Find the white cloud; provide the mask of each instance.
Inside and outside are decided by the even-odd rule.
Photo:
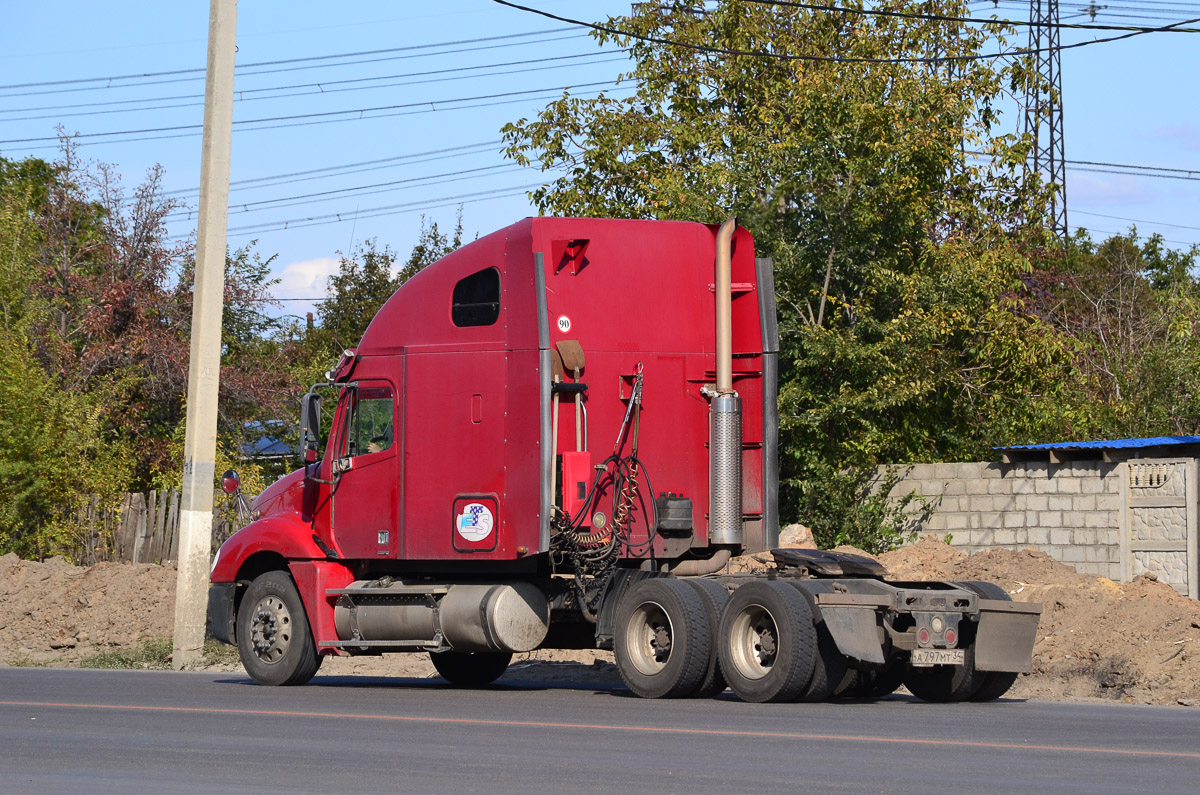
[[[1107,175],[1075,172],[1069,175],[1067,196],[1069,205],[1104,206],[1142,205],[1154,202],[1158,197],[1155,191],[1146,186],[1145,181],[1133,176],[1119,175]]]
[[[337,272],[339,260],[332,256],[289,263],[275,273],[280,280],[274,291],[277,298],[318,298],[324,296],[328,276]]]
[[[328,276],[337,272],[339,259],[335,257],[322,257],[313,259],[292,262],[276,270],[274,274],[281,281],[273,289],[273,296],[284,301],[280,310],[282,314],[302,317],[308,312],[315,312],[317,301],[311,300],[325,297]]]
[[[1186,124],[1166,125],[1155,130],[1154,137],[1179,142],[1185,149],[1194,150],[1200,150],[1200,128],[1193,124]]]

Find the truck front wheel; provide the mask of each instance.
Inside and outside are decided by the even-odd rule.
[[[512,653],[495,652],[472,653],[466,652],[444,651],[446,652],[430,652],[430,659],[439,675],[452,684],[465,687],[479,687],[492,683],[506,671],[511,661]]]
[[[318,670],[323,658],[318,656],[301,599],[290,576],[285,571],[270,571],[261,575],[252,582],[242,600],[237,618],[237,643],[240,657],[246,671],[256,682],[266,685],[300,685],[309,681]]]

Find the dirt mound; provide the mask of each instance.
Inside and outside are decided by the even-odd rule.
[[[173,629],[176,565],[104,563],[88,568],[77,567],[58,557],[41,563],[21,560],[14,554],[0,556],[0,665],[46,665],[75,667],[93,655],[110,650],[133,650],[144,640],[170,638]],[[607,685],[620,683],[610,652],[544,650],[516,656],[502,681],[584,682]],[[438,676],[426,654],[408,654],[380,657],[326,658],[321,669],[321,675],[354,675],[423,678]],[[218,663],[209,667],[214,670],[242,671],[239,663]]]
[[[1066,700],[1098,698],[1153,704],[1200,704],[1200,604],[1145,576],[1121,585],[1105,578],[1082,574],[1036,550],[991,550],[970,556],[930,536],[913,545],[879,557],[894,579],[986,580],[998,583],[1016,599],[1045,605],[1035,649],[1034,672],[1019,679],[1011,696]],[[144,639],[168,637],[172,631],[175,567],[107,563],[88,568],[75,567],[57,558],[41,563],[22,561],[10,554],[0,558],[0,657],[9,664],[78,665],[83,658],[100,650],[134,647]],[[619,682],[608,652],[543,651],[517,657],[506,679],[543,679],[611,683]],[[424,678],[435,675],[426,655],[398,655],[381,658],[337,658],[326,661],[321,674],[354,674]],[[767,555],[732,560],[730,569],[765,570]]]
[[[894,579],[986,580],[1002,585],[1014,600],[1044,604],[1035,650],[1033,674],[1019,678],[1012,696],[1067,700],[1093,698],[1114,699],[1139,703],[1200,705],[1200,602],[1186,598],[1167,585],[1145,576],[1123,585],[1103,577],[1081,573],[1033,548],[1018,551],[995,549],[969,556],[929,535],[913,545],[881,555],[880,560]]]
[[[134,646],[142,639],[170,637],[173,618],[176,573],[174,565],[104,563],[88,568],[76,567],[58,557],[40,563],[21,560],[13,553],[0,558],[0,645],[6,658],[36,662],[59,659],[71,659],[97,649]]]
[[[960,565],[969,557],[963,551],[937,540],[932,536],[925,536],[914,545],[883,554],[877,558],[888,571],[891,578],[902,580],[926,580],[951,578],[956,566]]]

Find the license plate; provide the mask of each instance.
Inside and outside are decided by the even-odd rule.
[[[961,649],[914,649],[911,654],[911,664],[915,666],[952,665],[963,665],[965,661],[965,651]]]

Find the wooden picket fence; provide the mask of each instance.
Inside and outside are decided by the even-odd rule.
[[[104,561],[143,563],[161,563],[177,560],[181,493],[177,490],[153,490],[146,493],[128,493],[114,510],[100,510],[95,500],[87,510],[81,524],[87,529],[76,558],[80,564],[89,565]],[[218,492],[214,500],[213,525],[214,550],[239,527],[222,492]]]

